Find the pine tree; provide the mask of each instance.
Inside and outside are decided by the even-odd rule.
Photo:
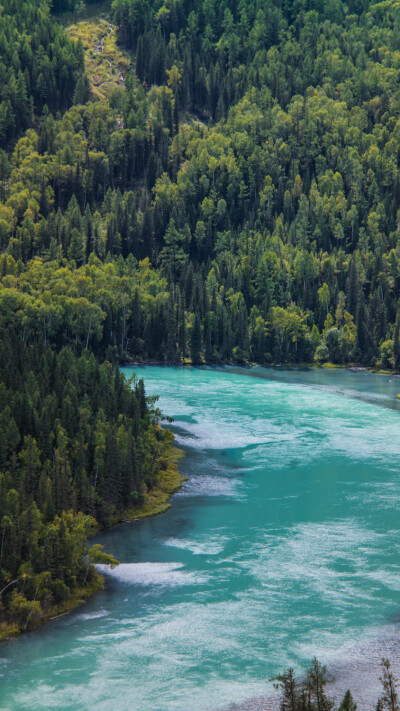
[[[299,707],[299,695],[298,686],[295,678],[293,669],[289,668],[286,672],[276,678],[276,682],[274,683],[274,687],[281,690],[280,707],[280,711],[298,711]]]
[[[353,316],[357,316],[358,311],[360,302],[361,292],[359,279],[357,265],[356,257],[354,255],[351,260],[347,283],[347,309]]]
[[[185,301],[185,297],[184,292],[181,292],[179,296],[178,309],[178,315],[177,319],[178,325],[178,345],[180,357],[183,361],[186,356],[186,322]]]
[[[397,680],[394,676],[391,670],[391,665],[389,660],[385,658],[382,658],[381,665],[383,674],[380,678],[383,688],[383,693],[379,700],[381,704],[381,709],[387,709],[387,711],[399,711],[399,702],[397,688]]]
[[[201,361],[202,339],[200,319],[197,313],[195,315],[191,332],[191,341],[190,345],[191,353],[191,359],[193,364],[199,364]]]
[[[171,361],[175,360],[176,354],[176,328],[175,307],[172,292],[171,292],[167,307],[166,330],[167,328],[167,359]]]
[[[350,690],[347,690],[339,707],[338,711],[356,711],[357,707],[357,704],[355,703],[351,693]]]
[[[85,264],[88,261],[89,257],[93,250],[93,233],[92,218],[91,211],[88,205],[85,210],[86,226],[86,231],[85,254]]]
[[[311,665],[307,673],[307,681],[309,685],[310,695],[314,702],[316,711],[330,711],[333,707],[333,702],[327,698],[325,691],[325,686],[327,682],[326,667],[324,666],[314,657],[311,663]]]
[[[400,309],[398,306],[396,317],[394,336],[393,350],[394,358],[394,367],[396,371],[400,371]]]
[[[75,261],[78,267],[82,264],[84,259],[84,249],[83,240],[81,235],[78,229],[73,228],[71,232],[70,244],[68,251],[68,258]]]

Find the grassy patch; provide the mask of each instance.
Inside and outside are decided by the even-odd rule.
[[[129,511],[129,518],[143,518],[160,514],[169,509],[171,505],[169,502],[170,497],[179,490],[186,479],[178,472],[177,463],[184,455],[182,451],[172,447],[169,459],[169,465],[165,471],[160,474],[159,481],[156,487],[148,492],[144,504]]]
[[[370,367],[366,369],[371,373],[375,373],[387,375],[393,375],[398,374],[396,373],[398,372],[393,369],[385,369],[377,367]]]
[[[18,636],[20,634],[20,630],[17,624],[13,623],[2,622],[0,625],[0,642],[10,638]]]
[[[93,96],[99,100],[104,101],[115,88],[124,84],[125,76],[132,64],[132,59],[128,52],[124,51],[117,46],[116,39],[116,27],[112,25],[107,16],[95,16],[75,23],[66,28],[67,34],[76,41],[81,38],[85,52],[85,67]]]

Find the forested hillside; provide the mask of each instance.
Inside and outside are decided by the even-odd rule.
[[[124,50],[114,89],[89,93],[95,84],[84,65],[86,47],[68,37],[67,25],[85,13],[84,3],[40,0],[11,0],[0,10],[0,364],[1,376],[0,555],[3,616],[11,614],[20,627],[30,626],[92,574],[85,538],[96,522],[106,526],[123,510],[141,501],[164,466],[169,437],[163,434],[138,382],[132,392],[119,373],[118,364],[130,359],[205,362],[351,362],[387,368],[400,368],[400,227],[399,139],[400,135],[400,10],[396,1],[278,1],[114,0],[91,56],[102,55],[108,30]],[[110,77],[115,70],[107,54]]]
[[[66,109],[71,102],[78,82],[83,70],[83,46],[73,43],[51,18],[49,4],[46,0],[8,0],[0,10],[0,147],[8,151],[11,141],[34,122],[36,116],[40,115],[46,105],[48,111],[55,112]],[[4,171],[5,154],[0,154],[0,170]]]
[[[113,313],[124,285],[113,265],[103,265],[91,254],[92,271],[87,277],[75,267],[62,264],[60,249],[52,262],[44,253],[42,259],[25,263],[9,255],[29,224],[34,231],[45,213],[51,216],[52,188],[29,149],[36,133],[32,128],[16,145],[12,142],[29,125],[37,127],[56,112],[60,121],[61,112],[86,93],[89,84],[83,73],[83,46],[72,42],[52,17],[46,1],[9,2],[0,12],[0,141],[4,148],[0,154],[2,203],[0,213],[2,281],[0,316],[0,638],[34,627],[52,615],[69,610],[102,584],[93,562],[118,563],[97,545],[88,548],[87,538],[100,528],[119,521],[123,515],[137,515],[143,506],[157,508],[153,496],[158,484],[160,504],[179,477],[175,472],[164,474],[170,464],[172,435],[159,427],[159,414],[145,394],[143,381],[127,382],[119,370],[107,323],[108,312]],[[14,152],[24,167],[29,162],[33,171],[30,189],[19,183],[20,191],[10,174]],[[31,256],[38,250],[29,246]],[[39,179],[39,195],[34,191]]]
[[[107,101],[83,103],[88,83],[81,79],[74,106],[62,115],[54,113],[66,96],[36,106],[33,126],[1,160],[0,247],[14,259],[15,288],[26,290],[18,278],[35,255],[74,272],[94,258],[109,262],[118,257],[115,272],[131,274],[132,284],[140,279],[137,261],[150,259],[153,281],[164,295],[148,299],[137,287],[127,290],[119,315],[107,308],[107,319],[123,321],[123,337],[117,328],[104,329],[107,344],[117,348],[121,357],[220,361],[248,359],[262,363],[326,360],[392,367],[400,365],[398,304],[399,292],[399,54],[400,12],[396,2],[251,2],[144,2],[113,0],[113,21],[119,25],[119,41],[132,51],[134,68]]]

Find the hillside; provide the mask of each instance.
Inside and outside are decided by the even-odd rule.
[[[104,101],[116,87],[124,85],[126,73],[130,70],[132,61],[130,55],[116,44],[116,26],[111,23],[107,11],[99,16],[78,21],[66,28],[67,35],[76,42],[81,41],[84,49],[85,70],[89,81],[90,92],[95,99]]]
[[[399,105],[397,3],[304,3],[295,10],[273,3],[160,3],[114,0],[111,19],[90,17],[71,26],[67,34],[82,41],[87,73],[75,91],[75,105],[60,116],[46,109],[2,164],[1,244],[21,267],[36,255],[45,260],[70,260],[72,270],[86,264],[91,253],[100,259],[150,259],[155,279],[167,279],[166,299],[156,305],[145,302],[138,323],[130,300],[124,316],[125,337],[121,340],[119,317],[109,344],[119,348],[119,357],[224,361],[290,362],[309,361],[355,362],[388,368],[399,366],[399,334],[398,155]],[[133,53],[131,67],[123,46]]]
[[[60,112],[94,91],[105,100],[110,86],[130,64],[115,47],[115,31],[106,19],[96,20],[97,34],[92,38],[97,44],[99,60],[84,50],[85,31],[91,33],[90,20],[80,22],[67,33],[54,21],[46,2],[9,3],[8,14],[0,14],[1,59],[13,58],[7,70],[0,61],[0,70],[7,79],[0,88],[0,116],[11,120],[0,122],[5,149],[0,152],[1,177],[0,234],[2,239],[0,313],[0,639],[36,627],[51,617],[69,611],[103,585],[94,563],[118,564],[96,544],[89,547],[88,536],[129,516],[153,515],[168,508],[167,499],[182,481],[175,465],[179,455],[171,449],[172,435],[159,426],[161,414],[154,406],[154,399],[146,399],[143,381],[127,382],[118,367],[116,353],[103,339],[103,323],[108,319],[99,302],[115,307],[119,280],[113,264],[94,266],[91,274],[97,290],[103,283],[103,296],[86,289],[74,262],[82,236],[77,227],[71,235],[75,250],[68,264],[47,228],[59,216],[64,177],[69,179],[68,156],[77,144],[69,128],[68,114]],[[42,227],[50,241],[48,251],[32,246]],[[84,71],[84,62],[98,77],[90,83]],[[64,127],[64,136],[53,131],[56,125]],[[105,294],[114,279],[116,290]],[[49,182],[49,168],[58,179]],[[22,139],[16,137],[30,125]],[[53,150],[60,152],[55,164]],[[102,71],[111,62],[112,71]],[[23,185],[29,174],[30,187]]]

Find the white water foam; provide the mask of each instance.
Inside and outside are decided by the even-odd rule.
[[[324,524],[308,523],[300,524],[288,530],[286,535],[266,534],[260,530],[260,542],[253,544],[250,555],[244,546],[230,561],[249,573],[257,582],[251,593],[254,598],[267,598],[274,609],[284,611],[285,605],[296,593],[299,601],[314,598],[319,606],[334,604],[339,619],[342,614],[345,618],[355,605],[366,615],[376,599],[376,588],[388,588],[397,590],[400,583],[398,570],[389,575],[385,567],[370,562],[370,558],[385,545],[385,536],[363,528],[352,520],[328,522]]]
[[[199,584],[203,584],[207,581],[207,577],[203,575],[198,575],[185,571],[182,563],[153,562],[145,562],[143,563],[125,563],[120,564],[113,569],[106,565],[100,563],[96,567],[101,573],[113,578],[123,583],[145,586],[155,585],[162,586],[177,586]]]
[[[383,403],[393,402],[393,398],[389,395],[380,393],[376,393],[365,391],[361,391],[345,387],[326,385],[313,385],[305,385],[304,387],[334,395],[344,396],[345,397],[372,403],[382,404]]]
[[[223,551],[227,542],[229,541],[229,537],[216,534],[212,534],[205,536],[200,540],[181,539],[172,537],[163,541],[164,545],[192,552],[195,555],[216,556]]]
[[[237,479],[230,479],[226,477],[222,477],[204,474],[205,475],[191,475],[189,479],[177,493],[177,497],[189,497],[208,496],[206,497],[224,496],[239,499],[243,498],[243,482]]]
[[[88,620],[101,618],[109,615],[109,611],[102,609],[100,610],[94,611],[90,613],[82,613],[76,614],[75,618],[79,620],[84,620],[84,621]]]
[[[293,456],[303,465],[329,454],[344,454],[352,459],[373,460],[379,459],[387,461],[389,456],[395,459],[400,455],[399,421],[397,413],[370,404],[369,394],[355,400],[350,397],[344,402],[343,394],[353,395],[352,391],[312,386],[307,387],[277,383],[262,383],[252,389],[252,401],[247,403],[248,395],[242,386],[235,390],[236,407],[223,389],[218,388],[219,400],[215,404],[217,393],[213,392],[213,399],[202,403],[202,412],[198,406],[190,408],[195,421],[179,423],[181,432],[176,433],[177,443],[195,450],[244,450],[244,465],[261,466],[286,467]],[[376,395],[376,402],[387,397]],[[244,415],[247,406],[252,415]]]

